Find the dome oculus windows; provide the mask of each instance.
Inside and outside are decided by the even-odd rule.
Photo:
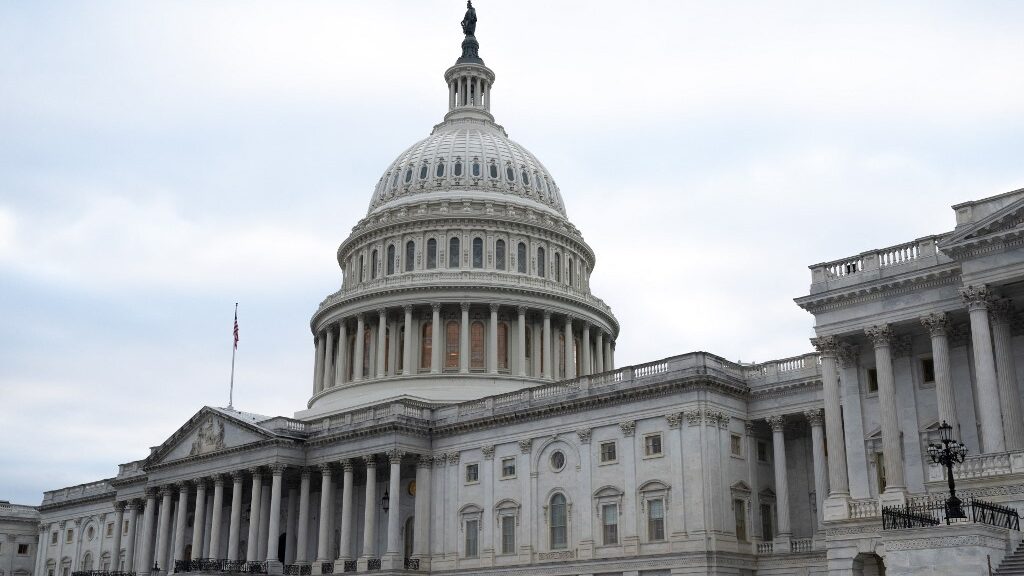
[[[552,469],[556,472],[560,472],[565,467],[566,459],[565,454],[559,450],[555,450],[551,455],[549,461]]]

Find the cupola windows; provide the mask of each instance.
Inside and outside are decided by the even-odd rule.
[[[523,242],[519,242],[517,248],[517,271],[520,273],[527,274],[527,265],[528,261],[526,244]]]
[[[413,171],[412,167],[408,167],[405,174],[404,181],[407,184],[411,182],[413,175]]]
[[[425,162],[420,168],[419,177],[420,180],[424,180],[427,178],[429,171],[428,166]]]
[[[530,186],[530,179],[529,175],[527,171],[524,166],[521,172],[522,180],[524,185],[526,186]]]
[[[459,264],[460,242],[458,237],[452,237],[449,242],[449,257],[448,268],[459,268]]]
[[[437,269],[437,239],[432,238],[427,241],[427,256],[426,269]]]
[[[456,160],[456,161],[453,167],[453,175],[456,177],[462,177],[463,167],[461,160]]]
[[[498,179],[498,168],[496,164],[492,161],[489,166],[489,175],[491,179]]]
[[[472,166],[472,176],[477,178],[481,176],[481,166],[479,160],[474,159]]]
[[[513,168],[510,164],[506,168],[506,179],[510,182],[514,183],[515,181],[515,173]]]
[[[414,268],[415,254],[415,245],[414,241],[410,240],[406,243],[405,254],[405,272],[412,272]]]
[[[504,240],[498,239],[495,245],[495,267],[499,270],[506,270],[506,245]]]
[[[472,268],[483,268],[483,240],[478,237],[473,239],[472,248]]]

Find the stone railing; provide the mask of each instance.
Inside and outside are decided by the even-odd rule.
[[[811,552],[814,548],[814,542],[812,538],[803,538],[799,539],[793,539],[790,543],[790,551],[795,553],[802,552]]]
[[[787,381],[793,381],[821,375],[820,356],[816,353],[809,353],[804,355],[744,366],[743,371],[744,377],[752,387],[767,384],[774,384]]]
[[[774,542],[762,542],[757,544],[756,549],[756,553],[759,555],[768,555],[773,554],[774,550]]]
[[[914,241],[880,249],[868,251],[855,256],[818,264],[811,266],[812,278],[812,293],[830,289],[832,281],[849,280],[839,283],[845,285],[857,283],[856,277],[862,280],[872,280],[885,275],[888,269],[901,269],[907,266],[927,267],[944,262],[950,262],[949,258],[937,251],[936,245],[946,235],[936,235],[921,238]]]
[[[968,480],[978,478],[984,478],[1020,472],[1024,472],[1024,451],[1015,451],[976,455],[968,456],[962,464],[953,467],[954,479],[961,480]],[[928,470],[928,482],[946,481],[946,469],[938,464],[930,464]]]
[[[0,501],[0,516],[10,518],[16,518],[33,520],[39,518],[39,511],[33,506],[14,504],[4,501]]]
[[[42,504],[44,506],[59,502],[63,502],[107,494],[115,492],[109,480],[101,480],[95,482],[44,492]]]
[[[137,460],[129,463],[119,464],[117,478],[122,478],[132,476],[143,475],[145,472],[142,467],[144,460]]]
[[[880,509],[878,500],[873,498],[850,500],[848,504],[849,519],[856,519],[880,517]]]

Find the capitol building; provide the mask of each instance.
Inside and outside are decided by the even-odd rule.
[[[383,170],[365,213],[336,251],[343,284],[319,303],[310,323],[314,356],[308,404],[289,418],[207,406],[136,461],[121,463],[113,477],[46,491],[39,506],[0,505],[0,576],[221,574],[451,574],[508,576],[865,575],[1018,573],[1016,509],[1024,504],[1024,321],[1013,301],[1024,301],[1024,189],[958,204],[934,235],[810,266],[810,289],[794,303],[814,316],[815,335],[805,353],[757,364],[731,362],[710,352],[691,352],[632,366],[615,365],[620,325],[610,306],[589,288],[597,256],[571,221],[556,179],[532,152],[512,140],[490,111],[496,76],[481,57],[472,8],[466,14],[461,55],[444,73],[449,107],[440,122]],[[952,471],[965,516],[949,515],[947,471],[930,457],[943,436],[963,443],[968,454]]]

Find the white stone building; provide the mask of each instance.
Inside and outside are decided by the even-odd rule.
[[[33,569],[33,562],[37,555],[37,540],[39,521],[39,513],[33,506],[13,505],[8,502],[0,499],[0,576],[31,576]]]
[[[313,389],[307,406],[289,419],[206,406],[141,460],[121,465],[113,479],[46,492],[38,512],[36,576],[70,576],[74,571],[334,573],[353,572],[522,575],[815,574],[905,574],[928,561],[952,574],[980,573],[986,557],[996,567],[1020,537],[1012,531],[982,523],[883,531],[881,505],[917,503],[947,490],[942,469],[930,463],[926,449],[945,420],[971,452],[957,472],[963,494],[1014,507],[1024,504],[1024,424],[1021,413],[1021,324],[1011,301],[1024,291],[1024,189],[955,207],[954,230],[813,267],[810,292],[796,303],[816,316],[816,352],[759,364],[738,364],[703,351],[616,369],[614,358],[619,325],[608,306],[588,289],[596,256],[571,222],[552,174],[530,153],[509,139],[490,113],[494,72],[484,65],[470,27],[459,60],[445,72],[450,109],[431,134],[402,153],[379,179],[367,213],[337,250],[343,285],[320,304],[311,321],[315,350]],[[955,550],[968,569],[946,559],[944,550]]]

